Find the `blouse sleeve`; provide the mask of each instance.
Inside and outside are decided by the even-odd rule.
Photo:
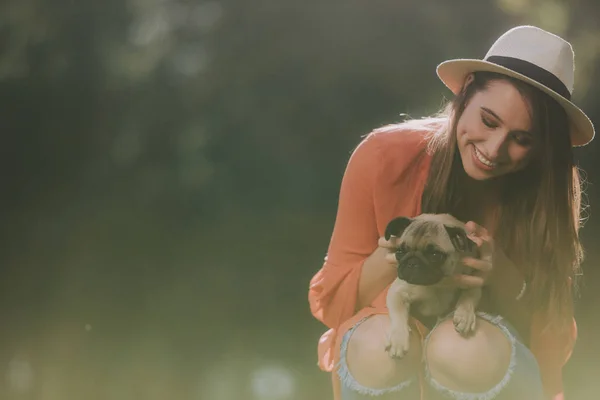
[[[378,144],[375,135],[371,134],[358,145],[351,155],[342,179],[337,212],[333,231],[324,264],[311,280],[309,288],[309,304],[313,316],[330,328],[337,328],[355,313],[359,278],[363,262],[377,249],[378,233],[376,222],[373,193],[380,166]]]

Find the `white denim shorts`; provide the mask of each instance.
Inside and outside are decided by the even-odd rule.
[[[499,328],[510,341],[512,350],[509,366],[503,378],[493,387],[487,391],[478,393],[461,392],[449,389],[438,382],[430,375],[426,360],[423,361],[423,371],[426,383],[427,400],[449,399],[462,400],[516,400],[520,399],[535,400],[544,400],[543,388],[538,364],[535,357],[521,339],[514,327],[500,316],[477,312],[478,317],[488,321]],[[420,400],[421,390],[419,383],[419,377],[415,376],[388,388],[370,388],[360,384],[352,375],[346,362],[347,344],[356,328],[370,316],[360,321],[345,334],[342,341],[340,351],[340,360],[338,364],[337,373],[341,382],[341,400],[364,400],[374,398],[381,400],[395,399],[400,400]],[[452,313],[437,322],[424,341],[423,346],[426,347],[431,334],[440,323],[452,317]]]

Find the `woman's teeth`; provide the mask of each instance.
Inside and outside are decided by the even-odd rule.
[[[493,163],[483,156],[476,147],[474,147],[475,151],[475,154],[478,160],[485,165],[489,167],[493,168],[497,166],[497,163]]]

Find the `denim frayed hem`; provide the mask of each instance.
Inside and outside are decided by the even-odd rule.
[[[488,391],[475,393],[469,392],[462,392],[449,389],[444,386],[435,380],[431,375],[426,361],[424,364],[425,374],[425,378],[432,387],[439,392],[450,398],[458,400],[490,400],[495,398],[508,384],[514,371],[516,364],[516,337],[502,322],[502,316],[493,316],[483,312],[476,312],[477,316],[491,323],[499,328],[509,340],[511,345],[511,353],[509,365],[507,371],[501,381]],[[429,333],[425,339],[424,344],[425,349],[431,335],[435,328],[435,326]],[[449,317],[438,320],[438,324]]]
[[[359,383],[352,375],[347,364],[346,357],[348,343],[352,334],[357,327],[369,317],[366,317],[349,329],[343,337],[340,347],[340,359],[336,367],[338,376],[342,384],[343,385],[348,388],[363,395],[376,397],[377,396],[381,396],[389,393],[398,392],[408,387],[416,381],[416,377],[403,382],[397,385],[387,388],[370,388]]]

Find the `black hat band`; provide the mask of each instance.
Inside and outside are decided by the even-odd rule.
[[[567,88],[560,79],[550,72],[534,64],[524,60],[516,58],[503,56],[491,56],[484,60],[509,69],[525,76],[551,89],[565,98],[571,101],[571,94]]]

